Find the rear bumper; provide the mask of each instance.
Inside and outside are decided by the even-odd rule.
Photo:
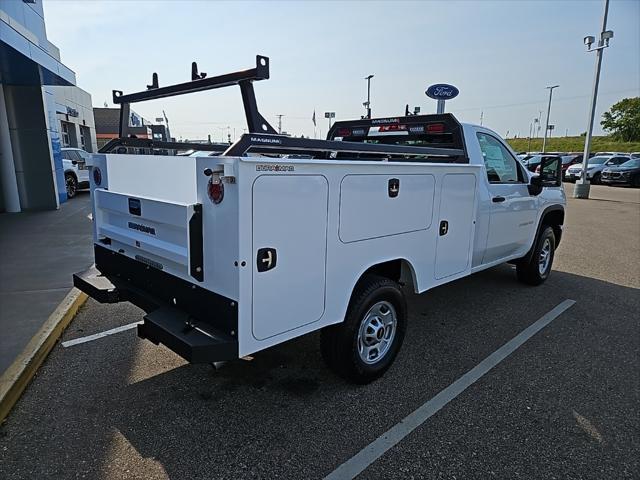
[[[138,335],[157,344],[162,343],[191,363],[205,363],[238,358],[237,325],[237,306],[236,302],[118,253],[96,245],[95,250],[96,265],[73,276],[74,286],[101,303],[131,302],[145,311],[144,323],[138,326]]]

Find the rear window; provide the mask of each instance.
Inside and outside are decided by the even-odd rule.
[[[610,157],[602,156],[597,156],[590,158],[588,162],[589,165],[600,165],[605,163]]]

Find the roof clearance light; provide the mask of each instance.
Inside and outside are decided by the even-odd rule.
[[[387,132],[402,131],[406,131],[408,126],[404,125],[400,125],[396,124],[397,125],[386,125],[379,127],[379,132]]]
[[[444,124],[440,123],[434,123],[432,124],[428,124],[426,128],[428,133],[444,133],[445,129],[445,128]]]

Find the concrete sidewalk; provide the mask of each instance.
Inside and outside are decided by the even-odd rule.
[[[78,193],[77,197],[63,204],[59,210],[55,211],[9,214],[0,214],[0,375],[9,367],[67,294],[72,286],[72,274],[89,266],[93,261],[91,223],[89,216],[91,209],[89,191]]]

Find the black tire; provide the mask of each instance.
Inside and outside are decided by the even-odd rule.
[[[352,295],[344,322],[324,328],[321,333],[321,351],[323,358],[330,369],[347,380],[359,384],[368,384],[383,375],[393,362],[402,344],[405,335],[407,323],[407,310],[405,297],[398,283],[387,278],[375,275],[365,275],[356,286]],[[371,363],[367,363],[362,357],[358,345],[364,345],[359,339],[361,326],[366,319],[376,318],[376,315],[368,315],[373,308],[384,308],[396,317],[395,332],[386,347],[381,347],[383,354],[379,359],[370,359]],[[375,339],[375,334],[370,333],[369,338]],[[383,328],[383,337],[387,334],[387,330]],[[388,303],[393,309],[387,308]]]
[[[65,185],[68,198],[72,198],[76,196],[78,188],[78,183],[76,177],[70,173],[65,173]]]
[[[640,174],[638,174],[632,179],[631,184],[632,186],[638,188],[636,187],[640,187]]]
[[[536,286],[542,284],[548,277],[551,271],[554,257],[556,244],[554,231],[552,227],[544,224],[534,246],[533,251],[528,261],[522,260],[516,264],[517,279],[521,282],[530,285]],[[547,248],[548,261],[545,268],[541,272],[542,250]]]
[[[601,174],[602,173],[599,172],[595,173],[591,180],[591,183],[595,185],[601,184]]]

